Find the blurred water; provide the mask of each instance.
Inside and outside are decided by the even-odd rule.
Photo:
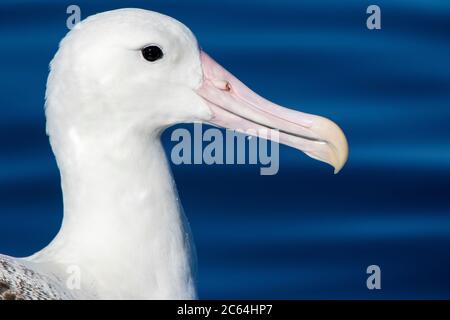
[[[351,150],[349,162],[340,175],[332,176],[331,169],[289,148],[281,147],[280,173],[275,176],[260,176],[257,166],[173,166],[174,173],[185,210],[191,222],[199,257],[199,294],[204,298],[450,298],[450,11],[449,1],[376,1],[382,10],[382,31],[369,31],[365,26],[367,1],[236,1],[153,1],[77,1],[83,16],[119,7],[141,7],[171,15],[188,25],[197,36],[202,47],[254,90],[277,102],[303,111],[327,116],[341,125],[348,137]],[[43,98],[49,62],[66,30],[65,26],[67,1],[2,1],[0,5],[0,219],[0,252],[17,256],[28,255],[45,246],[57,232],[61,219],[62,206],[58,172],[45,133]],[[367,291],[365,268],[371,264],[381,265],[382,273],[382,291]],[[171,148],[170,129],[163,135],[166,147]]]

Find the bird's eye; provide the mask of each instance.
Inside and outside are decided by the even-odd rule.
[[[162,58],[163,57],[163,53],[160,47],[159,47],[155,45],[150,45],[141,49],[142,55],[147,61],[153,62]]]

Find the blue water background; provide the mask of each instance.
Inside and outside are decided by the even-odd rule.
[[[280,172],[274,176],[259,176],[259,166],[221,166],[191,165],[173,166],[174,176],[195,237],[199,261],[199,294],[201,298],[365,298],[450,298],[450,1],[401,0],[377,1],[382,11],[382,30],[369,31],[366,27],[368,1],[290,1],[284,0],[182,1],[149,1],[77,1],[83,16],[120,7],[141,7],[171,15],[189,26],[197,36],[201,46],[227,68],[256,91],[280,104],[333,119],[345,130],[350,146],[350,158],[344,170],[335,177],[329,167],[287,147],[280,146]],[[45,132],[43,99],[49,62],[65,32],[66,8],[73,2],[57,1],[2,0],[0,7],[0,252],[15,256],[28,255],[45,246],[57,232],[62,218],[62,205],[58,171]],[[382,290],[370,291],[366,288],[366,266],[378,264],[382,271]],[[163,136],[167,150],[172,146],[169,128]]]

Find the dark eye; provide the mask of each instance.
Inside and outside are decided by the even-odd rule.
[[[145,46],[142,50],[141,48],[142,56],[148,61],[149,61],[153,62],[162,58],[163,57],[163,53],[160,47],[159,47],[155,45],[150,45],[146,47]]]

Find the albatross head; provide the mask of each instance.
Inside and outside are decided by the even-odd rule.
[[[70,134],[75,127],[78,135],[89,134],[116,134],[120,132],[138,132],[143,135],[161,131],[164,127],[183,122],[202,122],[240,131],[254,130],[256,135],[264,129],[278,129],[280,142],[301,150],[311,157],[329,163],[338,172],[347,160],[348,148],[345,136],[336,124],[325,118],[288,109],[268,101],[253,92],[199,48],[195,37],[187,27],[170,17],[149,11],[137,9],[122,9],[91,16],[82,22],[64,38],[52,63],[47,87],[46,100],[47,130],[54,145],[61,136]]]

